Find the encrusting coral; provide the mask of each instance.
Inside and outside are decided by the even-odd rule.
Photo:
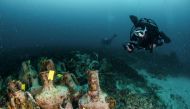
[[[77,100],[81,97],[82,93],[82,88],[83,87],[79,86],[79,84],[75,76],[76,75],[74,75],[71,73],[64,73],[62,81],[63,84],[68,87],[70,92],[71,98],[71,99],[76,101]]]
[[[19,79],[26,83],[26,84],[30,86],[32,83],[31,84],[33,76],[36,76],[37,74],[38,73],[34,70],[33,70],[30,60],[29,60],[27,61],[22,62],[21,70],[19,74],[20,74],[19,77]]]
[[[27,87],[31,92],[34,96],[35,94],[38,90],[40,87],[38,77],[37,71],[35,71],[33,66],[31,65],[31,61],[30,60],[22,62],[21,70],[19,74],[19,79],[26,85],[26,89]]]
[[[40,93],[36,95],[35,99],[37,104],[38,104],[41,109],[62,109],[60,108],[68,109],[72,109],[72,104],[70,103],[69,92],[67,87],[63,86],[59,86],[55,87],[53,84],[53,81],[55,70],[54,64],[52,60],[45,60],[45,62],[42,62],[42,65],[40,75],[41,79],[43,83],[43,87]],[[45,70],[47,71],[44,71]]]
[[[33,98],[29,92],[22,91],[21,89],[22,85],[21,87],[22,83],[19,81],[13,81],[15,80],[11,81],[8,84],[8,92],[9,102],[7,104],[7,108],[10,109],[35,109],[39,107],[36,104],[36,103]]]
[[[66,104],[65,109],[72,109],[72,106],[69,101],[69,92],[67,88],[62,86],[63,87],[55,87],[53,84],[52,80],[48,80],[48,72],[42,72],[40,73],[41,77],[41,78],[43,82],[43,87],[42,91],[38,94],[37,94],[35,98],[38,105],[43,109],[59,109],[65,104]]]
[[[55,65],[52,59],[42,58],[41,59],[39,63],[39,68],[40,72],[44,71],[55,70]]]
[[[99,83],[98,71],[97,70],[95,71],[90,71],[86,72],[88,73],[88,84],[89,88],[87,93],[80,99],[78,105],[79,103],[79,109],[113,109],[115,107],[116,103],[117,102],[113,99],[107,97],[109,96],[101,90]]]

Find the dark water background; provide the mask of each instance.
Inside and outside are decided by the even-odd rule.
[[[129,40],[129,32],[132,25],[131,21],[129,19],[129,15],[135,15],[141,17],[145,17],[153,19],[156,21],[160,28],[162,30],[172,39],[172,43],[156,49],[157,52],[165,53],[176,52],[182,61],[189,63],[190,57],[190,30],[189,32],[190,24],[189,20],[190,18],[190,7],[190,0],[61,0],[56,1],[50,0],[51,1],[45,0],[0,0],[0,50],[1,56],[6,55],[6,52],[11,52],[12,49],[16,50],[15,53],[19,51],[22,47],[27,49],[24,55],[30,55],[26,53],[32,48],[38,48],[49,47],[52,49],[51,47],[56,47],[77,49],[78,47],[83,48],[93,48],[100,47],[100,42],[102,38],[112,36],[114,33],[119,35],[113,42],[112,47],[115,48],[122,49],[122,43]],[[10,54],[14,55],[14,51]]]

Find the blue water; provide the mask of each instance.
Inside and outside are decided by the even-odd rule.
[[[14,1],[10,0],[0,0],[0,29],[1,45],[4,49],[14,47],[42,46],[60,45],[64,45],[71,46],[69,45],[97,46],[102,38],[110,36],[115,33],[119,36],[116,41],[112,44],[117,47],[120,47],[123,42],[129,40],[129,32],[132,24],[128,16],[133,15],[154,19],[162,30],[172,39],[172,43],[163,47],[157,50],[166,52],[171,51],[176,51],[183,57],[189,57],[189,52],[188,48],[190,47],[189,40],[189,34],[188,28],[190,28],[189,20],[190,18],[189,11],[190,13],[189,2],[188,0],[159,0],[155,1],[149,0],[118,0],[120,1],[112,0],[101,0],[96,1],[94,0],[86,1],[88,0],[68,1],[70,0],[57,1],[45,0],[35,1],[27,0],[29,1],[19,0]]]
[[[15,48],[40,47],[44,47],[59,46],[65,48],[69,47],[76,48],[80,46],[84,48],[89,47],[95,48],[101,45],[101,40],[105,37],[110,37],[114,34],[117,34],[118,36],[112,44],[112,48],[117,48],[122,49],[122,44],[127,41],[129,41],[129,34],[132,24],[129,18],[129,15],[135,15],[141,18],[141,17],[150,18],[156,21],[161,31],[163,31],[171,38],[172,42],[161,47],[156,48],[155,51],[167,54],[171,52],[175,52],[179,56],[180,60],[185,62],[189,65],[190,53],[190,45],[189,40],[190,30],[189,32],[190,25],[189,21],[190,17],[189,13],[190,11],[189,5],[190,1],[186,0],[159,0],[155,1],[149,0],[118,0],[120,1],[112,0],[97,0],[99,1],[91,0],[81,0],[73,1],[65,0],[61,1],[41,0],[37,0],[33,1],[29,0],[26,1],[22,0],[18,0],[14,1],[10,0],[0,0],[0,48],[1,52],[7,50],[11,48]]]

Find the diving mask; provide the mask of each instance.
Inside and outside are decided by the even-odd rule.
[[[134,35],[142,38],[144,37],[147,30],[145,26],[144,30],[140,27],[139,27],[135,29],[133,33]]]

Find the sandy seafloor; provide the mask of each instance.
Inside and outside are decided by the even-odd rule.
[[[168,109],[189,109],[190,107],[190,80],[188,78],[184,77],[173,77],[169,76],[164,79],[159,79],[151,77],[151,75],[147,73],[147,71],[143,69],[137,69],[138,73],[148,80],[148,84],[154,84],[160,87],[160,90],[158,90],[157,95],[164,101],[167,106]]]

